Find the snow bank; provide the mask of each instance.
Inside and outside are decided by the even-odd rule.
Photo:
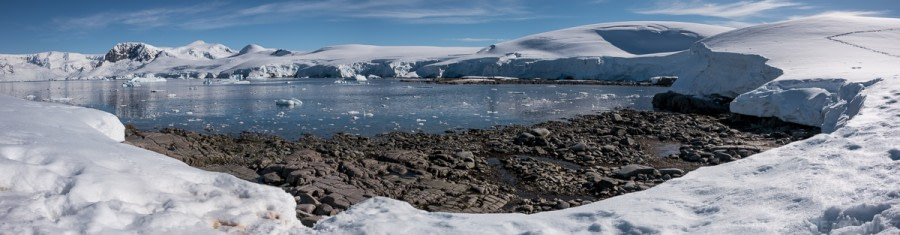
[[[692,47],[686,69],[679,74],[680,79],[674,84],[672,90],[679,93],[697,95],[719,95],[735,98],[731,105],[732,112],[756,116],[775,117],[792,122],[821,127],[826,132],[836,130],[860,109],[864,95],[860,92],[880,79],[896,73],[900,49],[885,38],[900,38],[900,19],[853,17],[823,16],[743,28],[704,39]]]
[[[229,175],[204,171],[192,168],[174,159],[121,143],[124,139],[124,127],[115,116],[97,110],[47,103],[32,102],[0,96],[0,143],[0,212],[0,233],[21,234],[55,234],[84,233],[91,234],[148,233],[213,234],[223,232],[237,232],[262,233],[284,232],[301,233],[305,229],[295,220],[294,199],[280,189],[246,182]]]

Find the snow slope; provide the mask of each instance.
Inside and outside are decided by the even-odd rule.
[[[635,22],[620,22],[586,25],[527,36],[489,46],[472,55],[462,56],[424,67],[418,72],[420,76],[429,77],[494,76],[559,79],[566,78],[610,80],[647,80],[652,76],[673,75],[679,67],[676,63],[683,60],[683,56],[679,52],[686,50],[695,42],[707,37],[731,30],[730,28],[700,24],[675,22],[637,21]]]
[[[897,64],[900,57],[900,47],[896,46],[900,35],[900,20],[894,19],[830,16],[803,19],[750,27],[721,34],[701,41],[692,48],[689,65],[680,74],[681,79],[673,85],[673,91],[685,94],[708,95],[717,94],[736,98],[731,104],[731,112],[756,116],[775,117],[791,122],[822,127],[824,131],[831,131],[839,127],[858,111],[865,97],[860,92],[880,79],[889,79],[898,72]]]
[[[287,232],[302,232],[302,226],[295,219],[293,198],[280,189],[247,182],[225,174],[207,172],[193,168],[177,160],[118,142],[124,141],[124,126],[111,114],[91,109],[47,103],[30,102],[0,95],[0,148],[0,234],[112,234],[135,233],[166,234],[214,234],[225,231],[234,233],[244,231],[252,233]]]
[[[770,112],[783,118],[790,114],[814,116],[840,112],[845,121],[831,132],[755,155],[749,158],[713,167],[702,168],[645,191],[629,194],[566,210],[527,215],[516,214],[482,215],[430,213],[414,209],[405,203],[383,198],[368,201],[317,225],[316,229],[325,233],[420,234],[820,234],[900,234],[900,160],[900,86],[900,64],[895,45],[888,39],[895,38],[900,19],[845,17],[817,17],[746,28],[706,39],[691,50],[695,71],[685,71],[697,77],[683,77],[676,82],[676,91],[692,94],[731,94],[738,97],[731,106],[732,110]],[[843,43],[832,40],[851,35]]]

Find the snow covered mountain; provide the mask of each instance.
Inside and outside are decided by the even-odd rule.
[[[341,45],[327,47],[311,52],[299,52],[266,48],[252,43],[237,52],[223,45],[197,41],[185,46],[169,48],[134,42],[119,43],[103,56],[91,56],[91,62],[74,70],[62,70],[55,68],[38,68],[25,59],[12,59],[0,62],[0,67],[9,71],[0,73],[0,80],[40,80],[121,78],[151,73],[160,77],[189,77],[193,78],[226,77],[236,74],[254,78],[293,77],[351,77],[355,75],[374,75],[382,77],[456,77],[469,75],[482,76],[501,76],[531,78],[566,78],[620,80],[646,80],[653,76],[672,75],[677,67],[672,65],[693,43],[706,37],[730,30],[730,28],[698,24],[670,22],[622,22],[582,26],[524,37],[484,48],[460,47]]]
[[[643,22],[618,22],[587,25],[532,35],[489,46],[474,54],[459,57],[424,67],[417,73],[424,77],[458,77],[470,75],[560,79],[566,78],[608,80],[646,80],[653,76],[674,75],[679,67],[674,64],[683,59],[684,53],[678,53],[688,49],[694,43],[707,37],[731,30],[732,28],[690,23],[645,21]]]

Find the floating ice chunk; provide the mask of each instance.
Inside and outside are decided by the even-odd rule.
[[[525,92],[511,91],[509,91],[508,94],[525,94]]]
[[[372,117],[375,115],[372,113],[365,113],[364,116],[367,117]]]
[[[167,97],[170,98],[174,98],[178,95],[174,94],[167,94]]]
[[[28,100],[33,100],[37,97],[34,95],[28,95],[24,97]]]
[[[187,115],[193,115],[193,112],[187,111],[189,112],[186,112]]]
[[[358,111],[348,111],[347,114],[350,115],[357,115],[361,113]]]
[[[368,79],[364,76],[357,74],[350,77],[345,78],[345,80],[352,81],[356,81],[360,82],[363,81],[367,81]]]
[[[304,103],[300,100],[295,98],[290,98],[292,99],[280,99],[275,101],[276,105],[281,106],[288,106],[286,107],[299,106],[303,104]]]

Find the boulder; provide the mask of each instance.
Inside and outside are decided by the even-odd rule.
[[[642,174],[652,174],[656,171],[654,168],[647,166],[635,164],[631,164],[623,167],[619,169],[616,173],[616,177],[623,179],[628,179],[635,176]]]

